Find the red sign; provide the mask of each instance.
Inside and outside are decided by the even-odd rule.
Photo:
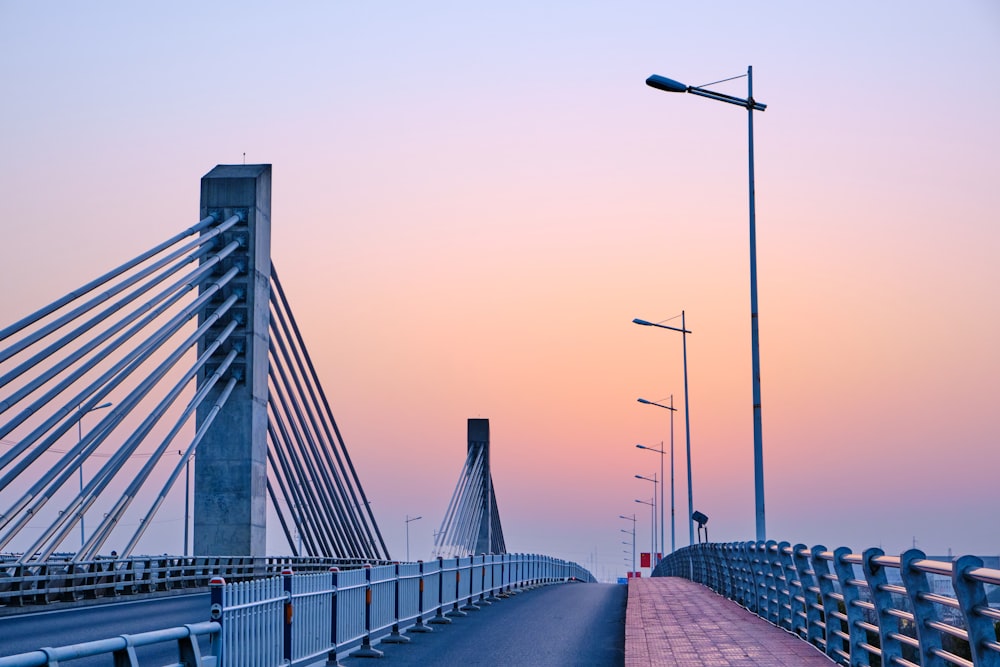
[[[634,572],[627,572],[627,578],[631,579],[632,578],[638,578],[642,576],[642,573],[638,571]]]
[[[650,552],[642,552],[640,555],[640,567],[650,567]]]

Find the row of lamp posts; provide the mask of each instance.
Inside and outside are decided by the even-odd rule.
[[[756,541],[766,541],[764,500],[760,382],[759,337],[757,296],[755,195],[754,168],[753,111],[765,111],[766,105],[754,101],[752,90],[752,67],[748,67],[746,75],[748,86],[746,99],[717,92],[701,86],[690,86],[659,75],[652,75],[646,79],[647,85],[665,92],[688,93],[744,107],[748,112],[749,229],[750,263],[752,394],[754,442],[755,519]],[[698,522],[699,542],[703,528],[707,542],[707,515],[694,510],[693,501],[686,337],[691,332],[686,329],[685,314],[682,310],[680,328],[636,318],[632,321],[638,325],[656,327],[682,333],[688,506],[689,544],[695,544],[694,523]],[[665,482],[663,463],[665,452],[662,443],[659,449],[639,444],[636,448],[659,453],[661,458],[660,478],[635,475],[638,479],[654,482],[654,492],[652,502],[637,499],[636,503],[651,505],[653,515],[651,560],[655,559],[656,549],[655,513],[656,509],[656,485],[660,484],[660,554],[664,552],[664,516],[665,504],[663,498]],[[673,395],[667,405],[639,397],[638,402],[669,410],[671,418],[670,456],[671,516],[671,552],[675,550],[674,483],[674,458]],[[634,571],[635,518],[633,514],[633,558],[632,571]]]

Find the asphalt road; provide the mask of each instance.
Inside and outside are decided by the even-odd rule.
[[[376,648],[385,652],[385,658],[377,662],[386,667],[484,666],[507,667],[615,667],[624,665],[624,636],[627,587],[622,585],[577,583],[548,586],[519,594],[461,618],[455,618],[449,626],[436,625],[433,633],[411,635],[411,642],[404,645],[379,644]],[[347,657],[340,660],[344,667],[372,667],[371,659]]]
[[[36,650],[43,647],[61,646],[173,627],[209,620],[210,605],[208,593],[200,593],[98,605],[53,611],[43,611],[0,617],[0,656],[7,656]],[[140,664],[166,664],[177,661],[176,641],[164,644],[137,648]],[[68,663],[75,667],[106,667],[110,662],[110,656],[75,659]],[[207,642],[201,646],[203,653],[207,652]]]

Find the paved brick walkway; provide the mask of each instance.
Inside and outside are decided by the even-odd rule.
[[[660,665],[680,667],[752,667],[830,667],[834,663],[813,646],[791,634],[770,624],[733,602],[698,584],[674,577],[630,579],[626,614],[625,667],[645,667],[649,665]]]

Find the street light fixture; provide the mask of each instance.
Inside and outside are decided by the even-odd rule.
[[[631,521],[633,525],[631,530],[632,540],[632,572],[635,573],[635,547],[636,537],[635,539],[636,531],[636,515],[634,514],[630,516],[619,515],[619,518]],[[621,530],[624,532],[628,532],[623,529]]]
[[[688,503],[688,516],[693,510],[693,501],[690,424],[688,376],[686,345],[686,335],[693,332],[686,329],[685,310],[681,311],[681,327],[677,328],[662,324],[651,322],[637,318],[633,319],[633,323],[643,326],[648,326],[680,332],[682,336],[682,344],[684,387],[685,418],[686,454]],[[672,397],[670,406],[641,398],[637,399],[640,403],[670,410],[673,416]],[[689,544],[694,544],[694,524],[689,520]],[[674,429],[671,425],[671,434]]]
[[[80,414],[78,421],[78,446],[82,441],[82,419],[85,414],[91,412],[101,409],[112,407],[112,402],[108,402],[94,406],[86,410],[83,409],[82,405],[77,407]],[[81,549],[84,545],[85,541],[85,533],[84,514],[81,506],[80,520],[81,542]],[[83,478],[83,461],[81,458],[79,470],[79,490],[82,497],[84,483]]]
[[[662,548],[663,539],[662,532],[662,486],[660,486],[660,498],[661,496],[660,505],[661,527],[659,545],[660,543],[660,550],[656,551],[656,543],[657,545],[655,526],[655,516],[654,519],[654,528],[653,543],[654,547],[651,553],[651,559],[656,559],[656,553],[662,554],[663,549]],[[656,495],[657,487],[660,483],[656,476],[655,472],[652,478],[636,474],[635,478],[642,480],[649,481],[654,484],[653,494],[654,510],[654,515],[656,510]]]
[[[752,388],[754,435],[755,520],[757,541],[766,540],[763,477],[762,434],[760,382],[759,337],[757,295],[756,243],[753,122],[753,111],[765,111],[766,105],[754,101],[752,93],[752,67],[748,67],[746,75],[748,80],[747,97],[744,99],[695,86],[690,86],[659,75],[652,75],[645,80],[648,86],[667,92],[684,92],[744,107],[748,112],[748,164],[749,198],[750,286],[751,316]]]
[[[410,517],[407,514],[405,518],[406,538],[406,561],[410,563],[409,538],[409,524],[414,521],[419,520],[423,517],[422,516]]]
[[[669,407],[671,411],[671,426],[670,467],[671,473],[670,477],[671,497],[671,554],[675,549],[675,523],[674,460],[673,423],[673,407]],[[664,487],[661,485],[660,490],[661,495],[660,500],[660,517],[661,521],[660,530],[660,548],[661,553],[665,551],[664,545],[665,535],[664,515],[665,511],[664,492]],[[664,458],[665,452],[661,443],[660,449],[658,449],[640,444],[636,444],[636,448],[653,452],[660,454],[660,460],[661,466],[660,479],[664,480]],[[672,394],[670,400],[672,405]]]

